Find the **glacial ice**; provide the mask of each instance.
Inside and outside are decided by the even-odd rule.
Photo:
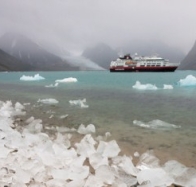
[[[51,88],[54,87],[58,87],[59,83],[55,83],[55,84],[46,85],[45,87]]]
[[[54,81],[57,83],[70,83],[79,81],[75,78],[72,77],[66,78]]]
[[[82,123],[79,127],[77,132],[80,134],[84,134],[95,133],[95,126],[92,124],[87,125],[86,128]]]
[[[94,169],[95,170],[99,167],[103,165],[108,165],[108,158],[103,156],[99,153],[95,153],[90,156],[89,161],[91,165]]]
[[[110,158],[116,157],[119,153],[121,151],[118,145],[115,140],[113,140],[109,142],[100,141],[97,149],[97,152],[101,154],[102,156]]]
[[[141,84],[140,81],[136,81],[135,85],[131,86],[135,89],[144,90],[156,90],[159,89],[155,86],[157,85],[147,84]]]
[[[78,99],[80,100],[71,100],[69,101],[70,105],[77,106],[79,106],[81,108],[88,108],[89,106],[84,103],[86,103],[86,99],[85,98],[82,100]]]
[[[181,86],[196,86],[196,77],[195,77],[192,75],[187,75],[189,76],[186,76],[186,78],[182,79],[181,78],[179,82],[178,80],[178,84]]]
[[[127,174],[134,176],[137,176],[137,173],[140,171],[133,165],[132,160],[133,159],[124,155],[121,159],[121,162],[118,164],[121,169]]]
[[[171,85],[164,84],[163,87],[163,89],[173,89],[173,86]]]
[[[146,123],[141,121],[135,120],[134,119],[133,124],[144,128],[154,129],[161,130],[168,130],[172,129],[181,128],[181,127],[176,125],[165,122],[157,119],[158,120],[153,120]]]
[[[24,115],[25,107],[19,103],[13,105],[11,101],[3,102],[0,101],[0,179],[1,177],[0,186],[25,187],[57,187],[61,186],[72,187],[101,187],[105,186],[122,187],[128,187],[132,186],[143,187],[167,187],[173,184],[184,187],[196,187],[196,169],[187,167],[180,163],[174,160],[169,161],[162,165],[159,160],[154,154],[152,150],[146,152],[141,155],[137,154],[139,160],[136,165],[133,164],[131,156],[119,156],[120,148],[115,140],[109,141],[100,140],[99,142],[95,141],[92,135],[88,133],[80,140],[73,145],[71,140],[74,135],[65,131],[61,133],[57,128],[53,128],[57,133],[51,137],[47,134],[43,132],[43,127],[42,120],[31,117],[26,120],[24,126],[12,128],[11,124],[18,122],[14,119],[20,115]]]
[[[142,170],[138,173],[137,178],[138,183],[141,184],[147,181],[151,183],[150,184],[154,187],[157,186],[161,186],[166,185],[164,186],[169,186],[174,182],[173,178],[172,178],[161,168],[151,168],[153,169],[148,169]]]
[[[154,154],[152,150],[150,150],[146,152],[141,155],[139,161],[136,166],[138,169],[142,170],[149,169],[160,168],[160,161]]]
[[[75,144],[77,153],[80,155],[87,157],[89,157],[96,152],[94,144],[95,145],[97,143],[90,134],[88,134],[79,142],[81,143],[77,143]]]
[[[38,103],[51,104],[57,104],[60,102],[55,99],[51,98],[48,99],[40,99],[37,101]]]
[[[20,80],[25,81],[37,81],[46,79],[38,74],[33,75],[35,76],[30,76],[22,75],[24,76],[20,77]]]

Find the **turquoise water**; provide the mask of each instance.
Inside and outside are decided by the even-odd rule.
[[[192,75],[196,77],[196,71],[178,71],[170,73],[111,73],[107,71],[83,71],[79,72],[26,72],[0,73],[0,100],[12,100],[13,102],[30,103],[26,108],[28,115],[43,119],[43,123],[73,127],[77,128],[81,124],[87,125],[91,123],[95,125],[97,130],[97,135],[102,135],[108,131],[112,134],[112,139],[116,139],[122,147],[123,153],[133,153],[138,150],[141,153],[149,149],[154,149],[155,153],[163,160],[174,159],[190,166],[196,166],[196,86],[191,86],[181,87],[178,83],[179,79],[183,79],[188,75]],[[157,119],[176,126],[179,128],[172,128],[168,127],[151,129],[135,125],[132,121],[137,120],[146,123]],[[45,88],[46,85],[54,84],[57,79],[69,78],[70,77],[77,78],[78,82],[74,83],[60,83],[58,87],[54,88]],[[137,80],[144,84],[152,84],[157,86],[158,90],[144,90],[132,89]],[[68,101],[83,99],[86,98],[87,104],[90,108],[82,108],[70,105]],[[33,76],[38,73],[46,80],[34,81],[20,81],[20,77],[23,75]],[[52,97],[60,102],[54,105],[40,105],[37,99],[47,99]],[[163,89],[164,84],[172,85],[174,89]],[[68,117],[64,119],[59,119],[59,116],[68,114]]]

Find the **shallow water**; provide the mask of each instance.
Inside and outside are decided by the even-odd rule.
[[[196,107],[196,86],[186,87],[181,87],[177,84],[180,79],[184,79],[188,75],[192,75],[196,77],[196,72],[192,71],[177,71],[173,73],[112,73],[105,71],[92,71],[86,72],[28,72],[6,73],[0,73],[0,100],[12,100],[13,102],[32,103],[26,106],[28,115],[43,119],[43,122],[54,126],[59,125],[73,127],[77,127],[81,124],[95,124],[97,131],[97,135],[110,131],[112,135],[111,139],[116,139],[121,147],[123,153],[128,154],[132,154],[136,151],[142,153],[149,149],[153,149],[155,153],[163,162],[171,159],[175,159],[188,166],[193,166],[196,168]],[[135,120],[146,122],[158,119],[170,124],[181,126],[181,128],[175,128],[153,129],[137,126],[132,123]],[[58,87],[54,88],[45,88],[46,85],[54,84],[56,79],[62,79],[72,77],[77,78],[78,82],[74,83],[60,83]],[[143,85],[149,83],[157,86],[158,90],[138,90],[131,87],[139,80]],[[20,76],[25,75],[33,76],[38,73],[46,80],[36,81],[20,81]],[[70,105],[68,101],[82,99],[86,97],[88,108],[82,108]],[[54,105],[46,105],[37,103],[38,99],[54,98],[60,102]],[[163,84],[173,85],[174,89],[168,90],[163,90]],[[60,119],[59,116],[68,114],[68,118]]]

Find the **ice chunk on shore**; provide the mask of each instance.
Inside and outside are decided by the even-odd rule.
[[[92,167],[96,170],[99,166],[104,165],[108,165],[108,158],[103,156],[99,153],[95,153],[93,154],[89,157],[89,161]]]
[[[100,167],[96,169],[95,174],[95,176],[105,183],[105,184],[112,185],[115,179],[116,174],[112,169],[111,167],[104,165],[100,166]]]
[[[57,104],[60,102],[55,99],[51,98],[48,99],[40,99],[36,102],[47,104]]]
[[[181,186],[191,187],[196,186],[196,169],[192,168],[188,168],[182,164],[174,160],[172,160],[167,162],[166,162],[163,168],[174,180],[174,184]]]
[[[30,76],[22,75],[24,76],[20,77],[20,80],[25,81],[37,81],[46,79],[38,74],[33,75],[35,76]]]
[[[25,109],[23,105],[18,102],[15,105],[15,107],[13,106],[11,101],[6,101],[6,102],[1,104],[0,112],[0,116],[5,117],[11,117],[21,115],[25,115],[26,113],[27,112],[23,111]]]
[[[103,154],[101,155],[105,157],[112,158],[118,156],[119,152],[121,151],[118,145],[115,140],[113,140],[109,142],[100,141],[97,149],[97,153]]]
[[[75,133],[71,134],[57,132],[51,136],[45,133],[41,133],[40,125],[42,120],[37,120],[31,117],[26,120],[27,125],[21,125],[19,130],[10,128],[10,124],[15,120],[13,114],[16,110],[20,111],[24,109],[20,104],[12,105],[12,102],[0,102],[0,162],[2,166],[0,169],[0,177],[1,179],[0,186],[5,186],[10,185],[14,187],[31,187],[35,186],[46,187],[44,186],[53,187],[63,186],[72,187],[79,187],[83,186],[90,187],[96,186],[97,187],[109,186],[118,187],[136,186],[145,187],[152,187],[156,186],[163,187],[169,186],[173,184],[180,186],[195,187],[196,179],[196,170],[193,168],[188,168],[176,161],[169,161],[163,166],[159,166],[159,159],[150,151],[141,155],[139,162],[136,167],[132,162],[132,157],[118,155],[120,150],[115,140],[108,142],[100,141],[97,148],[96,143],[91,134],[85,135],[81,141],[73,146],[70,140]],[[9,115],[2,115],[2,111]],[[38,124],[38,130],[36,127]]]
[[[181,86],[196,86],[196,77],[195,77],[192,75],[188,75],[186,78],[182,79],[181,78],[179,82],[178,80],[178,84]]]
[[[160,160],[154,155],[153,150],[150,150],[144,153],[140,156],[140,159],[136,167],[141,170],[153,168],[160,168]]]
[[[123,156],[120,161],[119,166],[125,173],[133,176],[137,176],[138,171],[139,172],[138,168],[136,168],[133,164],[132,159],[131,157]]]
[[[97,143],[96,142],[90,134],[88,134],[79,142],[81,143],[76,143],[75,145],[77,149],[76,149],[78,154],[86,157],[89,157],[96,152],[95,150],[95,146],[93,146]]]
[[[144,90],[156,90],[159,89],[155,86],[157,85],[147,84],[141,84],[140,81],[136,81],[135,85],[131,86],[135,89]]]
[[[156,186],[169,186],[174,182],[173,178],[172,178],[161,168],[155,168],[151,169],[146,169],[139,172],[137,176],[138,183],[141,184],[147,181],[150,182],[151,186],[155,187]]]
[[[173,86],[171,85],[164,84],[163,87],[163,89],[173,89]]]
[[[153,120],[149,122],[146,123],[141,121],[135,120],[134,119],[133,124],[144,128],[154,129],[161,130],[166,130],[180,128],[182,127],[172,124],[159,120]]]
[[[88,108],[89,106],[84,103],[86,103],[86,99],[85,98],[82,100],[78,99],[80,100],[71,100],[69,101],[70,105],[82,107],[80,108]]]
[[[79,81],[75,78],[72,77],[66,78],[54,81],[57,83],[68,83],[75,82]]]
[[[92,124],[87,125],[86,128],[82,123],[79,127],[77,132],[80,134],[84,134],[95,133],[96,129],[95,131],[95,126]]]

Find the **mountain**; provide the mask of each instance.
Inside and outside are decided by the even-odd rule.
[[[59,57],[45,50],[37,44],[28,38],[20,34],[14,33],[5,33],[0,39],[0,49],[1,49],[10,55],[22,62],[33,67],[35,67],[31,70],[42,71],[56,71],[61,70],[59,71],[74,70],[79,70],[79,68],[77,67],[72,66],[65,61],[63,60]]]
[[[100,66],[106,69],[108,69],[111,61],[116,59],[118,56],[117,52],[107,45],[103,43],[99,43],[93,47],[85,49],[82,55],[83,56],[91,60]]]
[[[170,62],[178,63],[183,60],[184,56],[185,58],[185,53],[181,50],[175,47],[173,47],[158,40],[153,40],[155,41],[149,40],[133,40],[129,42],[128,42],[122,47],[118,50],[123,52],[123,54],[129,53],[132,55],[136,53],[139,55],[146,56],[148,56],[156,54],[166,59],[169,59]]]
[[[18,60],[14,57],[8,54],[0,49],[0,71],[29,71],[34,68],[30,65],[24,63]]]
[[[196,70],[196,41],[193,46],[189,52],[185,57],[180,64],[180,67],[179,65],[178,70]]]

